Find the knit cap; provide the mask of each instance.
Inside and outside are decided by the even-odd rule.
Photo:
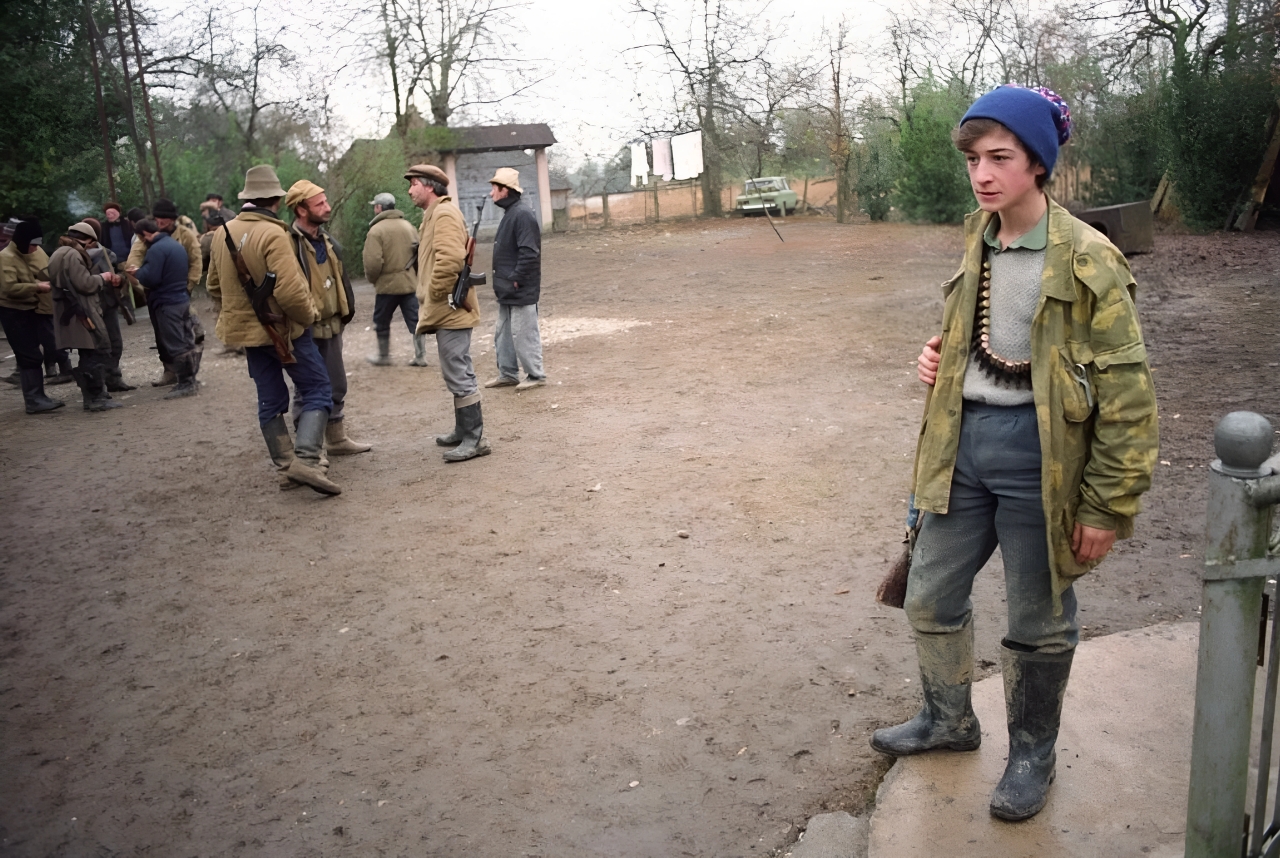
[[[1072,126],[1069,108],[1063,99],[1051,90],[1041,87],[1030,89],[1014,84],[1005,84],[982,96],[972,104],[961,120],[961,125],[972,119],[984,118],[996,121],[1008,128],[1019,140],[1046,167],[1046,177],[1051,177],[1061,146],[1070,139]]]

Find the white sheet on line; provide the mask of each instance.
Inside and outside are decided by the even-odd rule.
[[[671,144],[674,168],[674,178],[678,180],[695,178],[701,174],[704,168],[702,146],[702,136],[700,130],[688,133],[671,138]]]
[[[653,172],[656,176],[660,176],[665,181],[672,181],[674,174],[671,139],[667,138],[656,138],[652,141],[653,153]]]
[[[649,168],[646,147],[643,142],[630,144],[631,156],[631,183],[633,187],[639,184],[647,184],[649,172]]]

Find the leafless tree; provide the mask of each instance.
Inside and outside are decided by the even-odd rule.
[[[836,177],[836,215],[838,223],[846,223],[856,210],[855,140],[856,118],[855,105],[863,93],[867,81],[856,77],[850,72],[851,58],[855,52],[848,21],[842,18],[833,29],[823,32],[826,44],[827,65],[823,97],[815,102],[814,106],[824,118],[825,135],[831,165]]]
[[[723,159],[727,147],[723,132],[727,112],[742,90],[742,78],[761,67],[775,38],[763,25],[765,6],[760,5],[744,10],[725,0],[694,0],[685,12],[676,11],[663,0],[633,0],[632,12],[651,25],[657,37],[654,42],[636,46],[637,50],[652,50],[666,60],[678,85],[681,101],[675,107],[691,112],[694,123],[703,135],[704,170],[701,179],[705,214],[716,217],[722,213]]]

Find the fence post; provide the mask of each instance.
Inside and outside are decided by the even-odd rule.
[[[1267,419],[1249,412],[1232,412],[1220,421],[1214,433],[1217,458],[1210,468],[1205,560],[1185,849],[1185,858],[1222,858],[1240,856],[1244,850],[1246,796],[1261,609],[1267,567],[1245,562],[1267,558],[1272,507],[1258,504],[1254,496],[1256,481],[1266,476],[1261,467],[1272,451],[1273,431]]]

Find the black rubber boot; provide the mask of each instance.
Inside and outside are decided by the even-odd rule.
[[[435,436],[435,441],[439,446],[452,448],[457,446],[462,442],[464,433],[461,415],[461,409],[455,408],[455,426],[452,432],[448,434]]]
[[[924,701],[918,714],[903,724],[877,730],[873,734],[870,745],[877,751],[896,757],[943,749],[958,751],[972,751],[979,748],[981,741],[980,725],[971,705],[973,650],[973,627],[971,623],[960,631],[944,634],[916,634]]]
[[[483,437],[483,422],[480,402],[475,402],[454,411],[461,431],[461,442],[455,448],[444,453],[443,457],[446,462],[460,462],[487,455],[492,451],[488,443]]]
[[[43,384],[43,377],[41,367],[19,370],[19,379],[24,401],[26,413],[30,414],[43,413],[55,410],[64,406],[64,402],[50,398],[46,395]]]
[[[415,356],[409,363],[410,366],[421,367],[429,366],[426,354],[426,334],[415,334],[413,337]]]
[[[167,400],[195,396],[198,392],[198,386],[196,380],[196,373],[198,366],[196,354],[193,350],[173,360],[173,367],[177,380],[176,385],[163,398]]]
[[[56,353],[56,372],[51,365],[45,373],[45,383],[51,385],[59,385],[69,383],[75,379],[69,355],[66,350],[61,350]]]
[[[293,441],[287,427],[285,416],[280,414],[261,427],[272,462],[276,469],[279,489],[283,491],[299,488],[303,483],[295,482],[286,475],[295,458]]]
[[[137,387],[129,384],[123,380],[122,373],[118,366],[108,368],[107,375],[107,390],[110,392],[125,392],[137,389]]]
[[[79,370],[85,379],[89,389],[90,401],[86,402],[85,409],[92,412],[100,412],[123,407],[122,403],[112,400],[106,388],[107,368],[103,366],[96,366],[91,368]]]
[[[1001,653],[1009,734],[1009,753],[1005,772],[991,798],[990,811],[996,817],[1012,822],[1032,818],[1046,805],[1049,787],[1055,778],[1056,746],[1063,700],[1068,682],[1074,651],[1052,654],[1018,651],[1005,644]]]
[[[330,495],[341,494],[341,488],[329,480],[321,464],[325,430],[328,422],[328,412],[324,410],[303,411],[296,423],[296,438],[294,446],[294,459],[285,472],[289,479],[309,486],[318,492]]]

